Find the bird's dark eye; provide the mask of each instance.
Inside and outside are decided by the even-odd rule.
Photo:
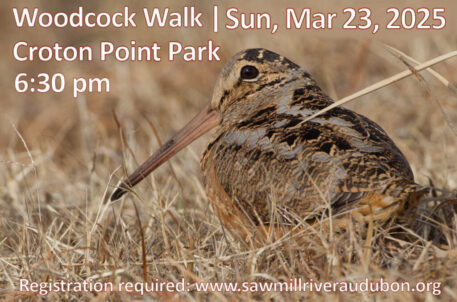
[[[259,72],[257,68],[251,65],[245,65],[247,66],[243,66],[240,72],[240,75],[241,79],[246,80],[252,80],[257,78],[259,74]]]

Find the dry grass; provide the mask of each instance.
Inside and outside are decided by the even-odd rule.
[[[300,31],[274,36],[244,32],[232,32],[213,36],[207,30],[171,32],[136,30],[104,32],[78,32],[70,35],[64,31],[18,31],[8,21],[11,13],[7,4],[1,3],[2,24],[1,66],[5,73],[0,82],[3,94],[0,122],[0,295],[7,299],[39,299],[31,294],[17,291],[20,277],[35,281],[57,280],[80,281],[89,278],[106,282],[147,281],[159,280],[198,282],[271,280],[282,281],[297,278],[325,281],[355,281],[364,279],[412,282],[441,281],[441,296],[409,292],[373,294],[312,293],[198,293],[194,291],[178,294],[152,293],[142,298],[128,293],[51,293],[42,300],[108,299],[112,300],[181,298],[187,300],[302,300],[350,300],[355,298],[369,300],[457,300],[457,273],[455,212],[451,203],[438,207],[433,217],[446,220],[439,233],[444,235],[448,247],[436,245],[397,226],[361,230],[359,225],[349,225],[347,232],[331,233],[303,226],[300,244],[286,237],[281,244],[267,241],[263,248],[248,247],[230,236],[213,214],[199,179],[199,156],[206,139],[201,139],[176,156],[169,165],[164,165],[120,202],[105,204],[107,197],[123,174],[122,162],[129,172],[159,146],[155,128],[163,141],[197,112],[210,98],[215,77],[225,61],[238,50],[250,47],[265,47],[281,53],[307,69],[333,98],[339,99],[405,69],[405,65],[376,41],[314,37]],[[457,139],[446,120],[457,123],[457,96],[424,70],[422,80],[411,77],[363,97],[347,106],[376,121],[389,133],[411,163],[418,183],[450,190],[457,188]],[[18,39],[39,43],[58,40],[65,44],[95,44],[104,39],[126,42],[134,37],[139,44],[154,41],[165,42],[172,38],[196,45],[207,40],[207,36],[215,39],[222,48],[223,62],[186,63],[182,61],[153,63],[18,63],[11,60],[9,46]],[[62,72],[67,76],[105,76],[110,78],[113,89],[110,94],[89,94],[74,101],[69,91],[59,94],[17,94],[12,87],[14,76],[20,72]],[[384,41],[421,62],[457,49],[456,36],[437,35],[430,37],[417,37],[401,41]],[[433,68],[455,85],[457,76],[456,60],[452,59]],[[72,10],[56,3],[42,1],[36,6]],[[429,214],[435,201],[422,202]],[[27,1],[16,1],[15,6],[30,5]],[[122,7],[122,1],[116,1],[112,7]],[[396,232],[409,233],[409,236],[396,236]]]

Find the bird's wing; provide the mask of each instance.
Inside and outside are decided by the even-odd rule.
[[[312,212],[325,205],[324,200],[328,200],[334,210],[343,210],[351,204],[372,193],[386,189],[393,180],[404,179],[412,182],[412,173],[404,156],[381,128],[370,120],[347,109],[338,108],[308,122],[302,123],[310,109],[279,110],[275,104],[259,110],[256,115],[220,135],[217,140],[214,153],[218,178],[223,188],[245,209],[253,208],[261,216],[269,215],[265,200],[277,198],[277,205],[283,205],[298,212]],[[297,110],[304,114],[296,114]]]

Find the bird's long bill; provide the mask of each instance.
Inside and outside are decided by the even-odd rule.
[[[211,108],[209,103],[207,106],[169,140],[156,152],[152,155],[139,167],[124,181],[121,183],[111,196],[111,201],[117,200],[132,187],[134,186],[142,180],[163,163],[189,144],[217,125],[219,122],[219,114]]]

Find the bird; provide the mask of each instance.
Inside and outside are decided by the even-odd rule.
[[[206,194],[213,209],[225,228],[245,239],[264,226],[273,227],[278,224],[290,227],[303,222],[313,224],[323,217],[332,217],[342,225],[347,225],[348,219],[366,223],[372,221],[382,224],[403,213],[416,198],[419,189],[407,159],[383,129],[372,120],[347,108],[338,106],[309,120],[306,119],[334,102],[318,85],[308,72],[282,55],[263,48],[253,48],[238,52],[225,65],[217,78],[211,100],[196,116],[153,154],[129,176],[118,185],[111,197],[112,201],[117,200],[169,158],[211,129],[216,128],[201,156],[201,172]]]

